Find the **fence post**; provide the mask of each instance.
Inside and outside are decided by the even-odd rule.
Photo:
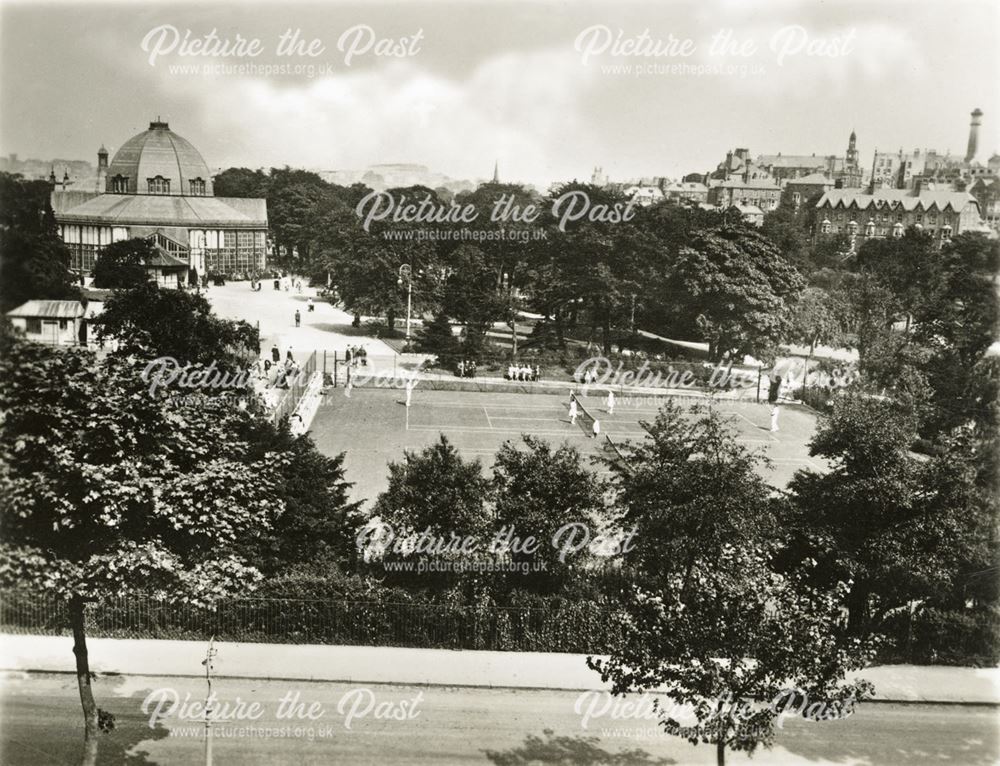
[[[760,394],[762,374],[762,365],[758,365],[758,370],[757,384],[756,393],[756,403],[760,403]]]
[[[338,358],[337,353],[338,352],[334,351],[333,368],[333,373],[332,384],[335,389],[337,387],[338,365]]]

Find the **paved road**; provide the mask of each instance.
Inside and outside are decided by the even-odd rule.
[[[260,292],[251,291],[248,282],[233,282],[221,287],[213,286],[208,289],[207,295],[217,315],[229,319],[240,319],[259,324],[262,350],[266,356],[273,344],[277,344],[282,355],[290,348],[302,360],[314,350],[337,352],[341,359],[348,346],[364,345],[369,354],[378,357],[392,357],[394,351],[381,341],[366,335],[366,327],[354,328],[351,324],[353,316],[318,298],[316,289],[303,286],[302,294],[295,291],[274,291],[268,279]],[[309,297],[314,297],[315,312],[307,312]],[[300,313],[301,326],[295,327],[294,316],[297,309]]]
[[[348,685],[224,679],[215,683],[220,703],[260,718],[217,725],[213,748],[216,766],[344,764],[614,764],[714,764],[714,752],[706,746],[695,747],[655,732],[649,721],[595,719],[585,729],[575,708],[579,693],[378,685],[352,687]],[[821,723],[787,720],[772,750],[759,753],[752,761],[737,754],[728,763],[785,764],[995,764],[1000,756],[995,707],[868,704],[850,719]],[[102,739],[101,764],[204,764],[203,725],[178,722],[174,715],[150,728],[149,719],[161,701],[166,712],[173,694],[193,702],[204,699],[205,685],[196,679],[141,677],[102,678],[96,683],[100,706],[116,714],[118,729]],[[75,681],[71,675],[10,674],[0,690],[0,761],[7,766],[73,764],[78,760],[81,723]],[[289,717],[279,717],[279,702],[284,696]],[[296,719],[311,712],[317,720]]]

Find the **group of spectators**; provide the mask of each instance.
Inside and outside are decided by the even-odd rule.
[[[289,379],[295,380],[299,375],[301,370],[294,358],[291,348],[288,348],[283,362],[277,344],[272,346],[270,359],[264,358],[259,361],[258,366],[259,377],[267,383],[271,383],[276,388],[289,388]],[[272,382],[272,370],[274,370],[274,377]]]
[[[465,377],[472,378],[476,376],[477,366],[475,360],[462,360],[458,362],[456,369],[456,375],[459,377]]]
[[[518,365],[510,364],[504,377],[508,380],[525,381],[535,381],[540,380],[541,376],[540,366],[522,365]]]
[[[346,362],[352,366],[367,366],[367,349],[363,346],[349,346],[346,352]]]

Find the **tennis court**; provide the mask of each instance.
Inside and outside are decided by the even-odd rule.
[[[480,458],[488,470],[494,454],[505,441],[519,442],[522,434],[532,434],[557,444],[567,441],[586,455],[610,455],[606,436],[618,444],[646,436],[639,422],[653,420],[664,399],[647,397],[620,397],[609,415],[603,395],[579,396],[580,412],[575,424],[569,421],[569,387],[564,394],[528,394],[425,390],[415,388],[410,408],[405,407],[405,393],[399,389],[355,388],[348,397],[343,388],[330,389],[318,411],[309,432],[326,455],[346,452],[345,464],[347,479],[355,483],[353,499],[369,500],[387,487],[387,462],[400,459],[404,451],[418,449],[445,435],[466,458]],[[778,434],[769,432],[769,405],[721,400],[710,405],[724,415],[739,442],[766,454],[775,465],[764,476],[774,485],[783,487],[798,468],[821,468],[820,463],[808,456],[807,444],[815,428],[815,417],[807,410],[783,407]],[[589,416],[600,420],[600,438],[593,438]],[[678,399],[686,409],[704,400]]]

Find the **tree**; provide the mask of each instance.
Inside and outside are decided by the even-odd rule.
[[[868,239],[857,252],[856,266],[860,271],[872,274],[895,296],[899,310],[905,318],[907,330],[909,330],[912,315],[926,300],[928,294],[940,280],[939,271],[940,261],[930,234],[911,226],[902,237]]]
[[[942,247],[940,255],[939,278],[928,289],[928,295],[914,310],[916,340],[928,349],[928,359],[923,369],[934,392],[935,414],[929,428],[932,432],[945,432],[970,420],[984,425],[989,423],[992,415],[988,402],[981,401],[982,361],[995,340],[1000,314],[995,296],[994,276],[1000,266],[1000,243],[979,234],[961,234]]]
[[[261,170],[251,170],[247,168],[228,168],[214,177],[213,186],[215,196],[220,197],[253,198],[262,198],[267,197],[270,184],[268,176]]]
[[[133,289],[117,291],[106,301],[99,328],[99,336],[102,340],[112,338],[117,340],[121,354],[137,354],[147,357],[171,357],[181,365],[192,364],[212,365],[213,361],[220,370],[235,368],[258,353],[259,339],[257,328],[244,321],[225,320],[215,316],[207,299],[200,295],[175,289],[160,289],[155,283],[147,282]]]
[[[206,604],[232,590],[250,587],[260,576],[237,552],[241,539],[268,529],[283,508],[276,475],[286,456],[277,453],[255,460],[247,443],[238,436],[241,424],[254,416],[236,408],[176,408],[163,392],[153,396],[141,378],[141,360],[110,356],[99,362],[88,350],[59,350],[15,339],[7,342],[0,363],[0,407],[6,415],[0,424],[0,530],[0,570],[4,587],[27,587],[65,602],[73,635],[77,679],[85,723],[83,764],[97,763],[99,727],[108,728],[112,719],[97,708],[93,694],[86,642],[85,606],[138,591],[166,599]]]
[[[451,252],[446,260],[447,276],[444,282],[441,301],[443,309],[467,328],[472,327],[483,329],[490,327],[494,321],[504,318],[506,304],[499,279],[494,266],[488,262],[486,252],[474,245],[462,245]]]
[[[837,303],[842,311],[841,324],[850,335],[849,342],[858,350],[859,366],[864,370],[873,350],[881,345],[886,349],[886,344],[890,344],[894,349],[891,354],[903,347],[908,340],[893,341],[892,326],[900,308],[897,297],[877,277],[869,273],[845,275],[837,291]]]
[[[69,269],[70,259],[69,251],[57,233],[54,214],[50,202],[51,185],[43,181],[25,181],[19,176],[0,172],[0,311],[5,312],[31,299],[79,299],[79,290],[73,283],[73,276]]]
[[[562,583],[570,574],[571,562],[559,561],[559,551],[551,544],[556,532],[569,523],[595,523],[604,507],[603,484],[582,462],[579,451],[566,444],[554,449],[549,443],[530,435],[523,435],[524,450],[520,449],[510,442],[505,442],[497,453],[493,471],[492,487],[495,500],[494,523],[498,530],[508,527],[521,540],[530,535],[540,543],[534,554],[513,552],[512,560],[542,562],[545,566],[545,573],[531,578],[530,584],[542,589],[551,589]]]
[[[573,324],[584,311],[591,321],[592,336],[599,333],[604,354],[611,354],[613,329],[625,326],[631,334],[635,297],[647,294],[643,288],[651,282],[647,267],[653,260],[654,242],[631,221],[634,210],[626,216],[630,201],[619,193],[593,185],[570,183],[553,189],[545,202],[547,236],[535,255],[538,286],[536,300],[542,308],[554,316],[557,335],[561,338],[564,319]],[[590,213],[599,210],[618,211],[622,219],[615,221],[591,221],[588,217],[562,225],[555,216],[556,204],[560,199],[566,204],[566,199],[586,200]]]
[[[817,287],[808,287],[803,292],[801,297],[792,309],[788,337],[790,341],[808,346],[811,357],[817,344],[839,345],[843,339],[841,321],[842,311],[836,301],[827,291]]]
[[[624,557],[635,584],[623,597],[622,638],[607,661],[587,659],[617,695],[665,689],[665,695],[679,705],[690,706],[694,721],[685,724],[664,710],[659,717],[665,731],[691,742],[715,743],[718,763],[723,764],[726,749],[749,751],[770,745],[781,705],[773,703],[791,688],[830,708],[862,697],[870,691],[867,684],[842,684],[845,673],[864,665],[870,653],[860,640],[846,636],[839,623],[844,584],[824,588],[807,583],[799,571],[777,572],[774,563],[781,538],[778,520],[783,504],[756,472],[762,459],[746,450],[714,409],[696,413],[699,419],[690,423],[672,402],[662,409],[653,424],[643,424],[649,438],[626,449],[624,462],[611,463],[620,523],[635,527],[637,546]],[[754,699],[771,704],[753,707]]]
[[[790,205],[783,205],[765,215],[760,229],[761,233],[779,247],[780,251],[788,261],[806,273],[811,265],[809,261],[810,241],[810,228],[805,220],[809,209],[808,202],[796,209]]]
[[[691,421],[677,404],[668,401],[652,423],[641,423],[648,436],[638,443],[628,443],[623,450],[625,460],[609,463],[615,492],[614,507],[621,525],[636,528],[636,539],[642,541],[626,562],[637,578],[657,581],[679,568],[687,580],[699,561],[713,561],[726,545],[743,545],[776,537],[778,503],[756,469],[767,461],[738,443],[736,435],[713,408],[695,409],[696,420]]]
[[[892,610],[921,599],[942,598],[955,590],[962,562],[985,560],[981,546],[990,536],[990,514],[975,497],[974,465],[967,450],[955,450],[926,464],[915,459],[908,451],[916,436],[918,418],[906,404],[860,392],[845,392],[836,397],[832,414],[824,420],[810,446],[810,454],[827,459],[831,468],[825,472],[799,471],[789,485],[792,513],[788,526],[795,531],[791,546],[795,560],[817,560],[820,565],[815,571],[825,584],[840,581],[851,583],[848,601],[851,633],[861,636],[878,629],[883,618]]]
[[[865,667],[872,654],[870,645],[844,634],[839,617],[843,586],[824,591],[808,585],[796,574],[778,574],[768,564],[774,547],[759,543],[747,546],[727,543],[713,561],[701,559],[686,576],[675,569],[655,588],[637,587],[626,599],[626,616],[621,619],[623,638],[607,660],[588,658],[588,666],[600,672],[603,682],[612,681],[612,693],[620,695],[665,689],[661,694],[681,706],[687,715],[676,715],[673,710],[659,710],[659,721],[665,732],[695,743],[715,744],[718,766],[724,766],[726,749],[752,753],[759,747],[771,747],[776,720],[791,709],[808,719],[819,720],[850,715],[855,704],[874,693],[868,681],[844,682],[845,673]]]
[[[413,284],[412,307],[418,313],[437,308],[437,291],[434,247],[430,243],[406,238],[388,240],[382,236],[383,224],[374,224],[370,233],[362,228],[354,211],[341,199],[337,199],[326,206],[312,229],[309,248],[310,260],[309,272],[316,281],[330,277],[345,308],[357,315],[384,315],[390,330],[394,329],[397,316],[406,309],[407,285],[400,275],[400,266],[410,265]]]
[[[772,354],[789,330],[789,310],[805,285],[801,277],[770,241],[748,226],[740,225],[705,231],[690,247],[683,249],[672,275],[671,284],[676,292],[674,308],[677,313],[694,317],[703,339],[707,341],[711,358],[716,361],[727,357],[739,360],[749,354],[762,358]]]
[[[443,433],[438,441],[418,452],[406,451],[402,462],[389,462],[389,486],[376,500],[371,513],[390,525],[396,534],[409,530],[419,533],[429,528],[433,534],[447,537],[453,533],[460,537],[479,535],[488,529],[488,519],[485,505],[489,495],[489,481],[483,476],[481,463],[477,460],[465,461]]]
[[[439,311],[430,323],[426,324],[417,339],[417,350],[426,353],[431,353],[437,356],[438,364],[443,366],[451,364],[458,351],[459,344],[454,335],[449,317],[443,311]]]
[[[286,424],[273,425],[269,420],[261,418],[247,423],[243,437],[250,445],[252,458],[262,460],[276,454],[286,457],[275,470],[276,492],[284,501],[284,512],[266,529],[257,536],[247,539],[242,551],[246,559],[253,562],[266,575],[277,574],[304,561],[335,561],[343,566],[352,562],[356,553],[356,534],[361,521],[358,502],[349,502],[350,483],[344,479],[343,454],[331,457],[322,454],[308,435],[293,437]]]
[[[525,293],[533,287],[536,275],[533,262],[537,253],[531,235],[542,225],[536,220],[524,220],[520,217],[531,205],[538,211],[540,199],[534,191],[518,185],[489,182],[481,185],[474,190],[456,195],[456,204],[473,207],[478,213],[471,223],[460,225],[464,229],[472,229],[480,235],[475,247],[460,245],[450,252],[446,243],[440,254],[451,274],[451,283],[469,278],[469,302],[473,310],[449,310],[455,316],[465,313],[472,315],[471,321],[492,324],[495,320],[503,321],[510,330],[511,354],[516,358],[518,350],[517,322]],[[445,307],[455,306],[455,296],[446,294]],[[472,272],[461,276],[462,269]]]
[[[267,205],[270,230],[274,238],[278,256],[291,257],[294,250],[302,263],[307,269],[310,261],[310,249],[311,233],[315,223],[335,197],[334,190],[317,173],[285,167],[281,169],[271,168],[267,190]]]
[[[156,255],[156,249],[150,241],[142,238],[133,238],[112,243],[103,249],[97,258],[93,271],[93,283],[95,287],[127,289],[140,286],[149,280],[144,265]]]

